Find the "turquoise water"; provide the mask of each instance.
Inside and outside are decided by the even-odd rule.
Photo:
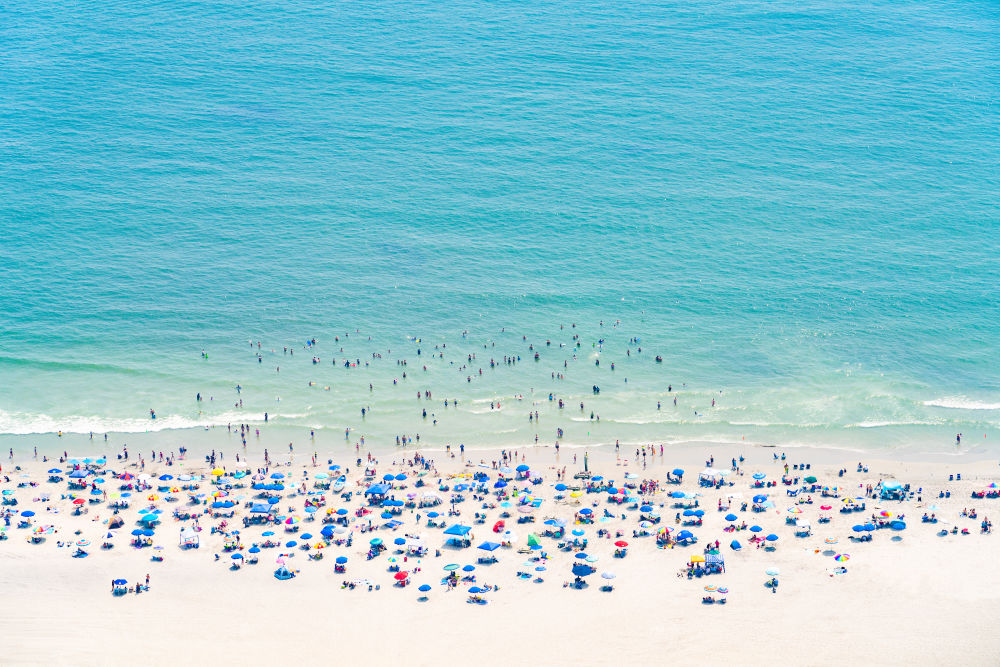
[[[982,2],[466,2],[298,3],[234,2],[29,3],[16,0],[0,8],[0,222],[0,434],[137,432],[244,422],[267,429],[316,429],[332,445],[364,435],[370,444],[392,446],[396,435],[422,435],[422,445],[552,443],[562,427],[564,444],[709,441],[880,448],[951,448],[959,431],[970,447],[990,446],[1000,434],[1000,215],[1000,7]],[[524,361],[490,370],[487,360],[508,354]],[[562,412],[546,399],[549,391],[568,402]]]

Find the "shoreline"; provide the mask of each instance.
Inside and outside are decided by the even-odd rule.
[[[126,445],[133,451],[143,451],[150,446],[157,451],[176,452],[179,447],[224,451],[233,456],[238,452],[248,455],[251,461],[262,462],[265,448],[282,461],[290,441],[300,457],[315,452],[324,457],[349,455],[360,443],[355,439],[339,442],[327,432],[317,432],[317,437],[310,439],[309,428],[276,426],[262,431],[260,436],[247,438],[247,448],[241,447],[238,432],[228,432],[221,427],[170,429],[157,431],[108,434],[108,442],[97,436],[92,440],[82,434],[0,434],[0,460],[6,460],[8,450],[14,449],[17,461],[31,457],[36,446],[40,456],[57,457],[66,451],[72,456],[104,456],[114,459]],[[652,444],[657,450],[662,444],[666,456],[690,461],[699,458],[694,452],[706,449],[719,451],[725,459],[755,450],[783,451],[827,463],[848,460],[855,457],[884,459],[905,462],[976,462],[1000,459],[1000,446],[966,439],[961,445],[940,445],[932,450],[929,442],[911,447],[870,449],[823,443],[806,443],[730,442],[701,439],[654,440],[643,442],[620,442],[622,453]],[[381,455],[403,455],[409,452],[442,453],[447,452],[447,444],[414,443],[404,446],[366,442],[361,448]],[[517,449],[539,453],[556,451],[555,444],[464,442],[466,451],[488,453],[506,449]],[[583,443],[561,442],[559,449],[565,456],[585,452],[603,456],[613,451],[615,442]],[[457,451],[459,443],[452,443],[452,449]]]

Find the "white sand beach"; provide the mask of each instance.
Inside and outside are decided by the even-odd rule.
[[[512,481],[502,490],[494,486],[501,474],[484,455],[486,468],[456,458],[434,462],[427,471],[403,463],[410,451],[373,463],[374,477],[344,460],[352,501],[313,485],[329,465],[279,466],[266,472],[286,475],[277,514],[304,519],[294,526],[242,526],[258,492],[250,488],[253,473],[238,480],[191,461],[146,468],[153,489],[133,490],[110,549],[101,549],[112,513],[105,501],[82,504],[89,511],[75,516],[66,480],[48,483],[48,469],[72,470],[72,465],[34,462],[3,466],[5,498],[18,499],[0,547],[0,580],[7,600],[0,614],[5,636],[3,664],[249,663],[331,660],[353,664],[430,664],[471,660],[487,665],[526,659],[539,664],[785,663],[830,664],[852,659],[872,663],[997,664],[1000,647],[991,619],[1000,609],[1000,571],[994,534],[980,531],[1000,498],[970,499],[1000,476],[993,462],[945,464],[865,461],[868,472],[856,472],[857,461],[788,471],[797,484],[782,484],[783,466],[769,449],[756,448],[719,489],[698,486],[700,468],[688,469],[681,484],[664,483],[672,465],[656,456],[648,467],[595,456],[589,471],[619,484],[656,480],[660,488],[632,503],[610,503],[606,492],[572,494],[588,481],[572,478],[584,466],[567,465],[566,492],[558,492],[552,451],[528,450],[529,481]],[[354,515],[365,503],[365,487],[389,473],[408,475],[389,493],[399,500],[430,490],[446,501],[436,508],[402,508],[399,527],[360,532],[370,519],[378,527],[380,508],[360,519]],[[558,549],[559,539],[542,536],[546,518],[563,519],[567,531],[582,530],[595,572],[580,590],[571,586],[576,552]],[[656,533],[664,525],[679,534],[674,503],[694,500],[705,513],[693,544],[658,547]],[[322,543],[323,518],[334,508],[348,511],[350,545],[303,550],[302,543]],[[224,532],[211,532],[224,521],[202,513],[221,500],[207,495],[228,484],[233,515],[224,531],[239,531],[237,550],[224,551]],[[125,482],[112,474],[142,474],[135,466],[93,464],[85,480],[113,496]],[[687,564],[718,539],[726,572],[688,578]],[[489,496],[479,501],[467,490],[455,516],[447,516],[454,487],[476,472],[486,473]],[[471,548],[446,547],[442,527],[427,528],[427,513],[438,509],[444,524],[471,527]],[[497,564],[478,565],[482,542],[500,539],[492,528],[506,510],[505,528],[517,534],[511,546],[496,549]],[[162,509],[151,540],[160,550],[129,545],[142,508]],[[854,525],[871,521],[884,511],[903,518],[906,529],[878,528],[870,542],[854,542]],[[186,522],[173,518],[173,511],[200,513],[199,549],[182,550],[177,539]],[[901,501],[865,497],[863,486],[896,479],[915,493]],[[180,484],[182,474],[200,476],[201,505],[190,503],[188,492],[158,492],[155,486]],[[403,534],[422,535],[429,553],[404,559],[393,542]],[[231,553],[243,553],[245,562],[268,529],[283,546],[258,550],[258,562],[233,569]],[[453,590],[441,583],[447,564],[476,566],[474,582],[460,581]],[[753,546],[750,531],[724,532],[731,523],[761,526],[760,535],[777,535],[773,551]],[[641,503],[660,515],[649,536],[637,537]],[[112,579],[125,579],[131,592],[149,574],[149,591],[112,596]],[[837,486],[836,498],[801,490],[806,476],[816,476],[818,486]],[[471,586],[490,587],[485,604],[469,604]],[[811,536],[797,537],[789,516],[810,521]],[[530,515],[516,510],[526,491],[540,506]],[[366,560],[372,538],[383,538],[387,551]],[[294,575],[286,581],[274,577],[280,555]],[[857,497],[865,511],[840,513],[845,499]],[[322,496],[325,502],[309,521],[303,505]],[[29,538],[42,525],[55,529],[36,545]],[[409,573],[407,587],[395,586],[394,566]],[[751,489],[753,472],[778,486]],[[573,520],[587,507],[598,520],[584,525]],[[22,511],[34,511],[30,528],[16,528]],[[336,556],[347,556],[346,573],[334,573]],[[766,508],[754,513],[752,499],[766,493]],[[74,558],[77,540],[87,540],[86,557]],[[496,492],[510,492],[511,507],[500,507]],[[614,558],[618,540],[628,542],[626,557]],[[539,536],[541,548],[527,550],[529,533]],[[925,511],[937,515],[939,524],[922,523]],[[777,567],[778,591],[765,586]],[[517,523],[518,516],[534,516],[533,523]],[[674,499],[677,491],[698,496]],[[975,520],[961,513],[975,507]],[[705,604],[704,596],[727,601]]]

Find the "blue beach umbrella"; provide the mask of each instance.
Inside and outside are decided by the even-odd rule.
[[[750,527],[751,532],[757,533],[762,531],[761,527],[757,525],[755,525]]]
[[[725,518],[726,521],[733,522],[738,520],[737,516],[733,514],[727,514]]]
[[[431,590],[431,586],[427,584],[422,584],[418,589],[418,591],[423,592],[429,592]]]
[[[335,562],[338,564],[345,564],[348,562],[348,558],[344,556],[340,556],[336,558]]]

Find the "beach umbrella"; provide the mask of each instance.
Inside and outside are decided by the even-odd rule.
[[[328,538],[333,536],[334,532],[334,527],[327,524],[321,531],[321,535]]]
[[[680,491],[675,491],[670,494],[672,498],[681,499],[685,497],[685,493]]]
[[[314,475],[314,478],[319,480],[323,480],[329,478],[329,474],[324,472],[321,472]]]
[[[756,504],[762,503],[766,501],[767,500],[767,496],[766,495],[758,494],[753,497],[752,502]]]
[[[458,569],[459,569],[459,565],[454,563],[452,564],[448,564],[443,567],[444,570],[450,572],[454,571]]]
[[[162,475],[158,478],[158,479],[162,481],[168,481],[174,479],[173,476],[166,474]]]
[[[835,538],[827,538],[823,541],[827,544],[835,544],[839,541]]]
[[[255,545],[248,550],[250,554],[253,554],[260,553],[261,549]]]
[[[231,559],[234,560],[241,560],[244,558],[243,554],[239,553],[235,553],[231,555]]]
[[[616,574],[613,574],[615,573],[608,571],[604,571],[601,575],[603,579],[610,580],[616,578]]]
[[[285,547],[288,548],[292,548],[298,545],[297,541],[291,540],[287,542],[286,541]]]
[[[543,572],[547,570],[548,569],[544,566],[537,566],[533,569],[538,572]]]
[[[309,533],[305,533],[301,535],[301,539],[305,540],[309,540],[313,538],[313,535]]]
[[[318,507],[314,506],[308,506],[310,507],[306,507],[304,511],[309,514],[313,514],[317,512],[318,511]]]
[[[762,480],[766,478],[766,474],[758,472],[752,475],[753,479],[758,480]]]
[[[476,594],[486,592],[485,590],[479,587],[474,586],[469,588],[469,593]]]
[[[380,538],[374,538],[370,540],[370,545],[373,546],[377,546],[382,544],[384,541]]]
[[[585,531],[581,529],[575,529],[572,531],[572,535],[579,537],[585,535]]]
[[[142,529],[135,529],[130,533],[134,536],[140,536],[144,533]]]
[[[263,538],[264,537],[269,537],[274,535],[276,534],[272,531],[266,531],[262,533]]]
[[[152,537],[154,534],[154,530],[153,530],[149,528],[144,528],[146,529],[142,529],[141,534],[144,536],[148,537]]]
[[[348,510],[347,510],[343,508],[340,508],[336,510],[336,514],[339,516],[344,516],[348,514]]]
[[[817,478],[814,476],[808,476],[803,479],[807,483],[812,484],[817,482]]]
[[[765,539],[768,541],[773,542],[778,540],[778,536],[775,534],[768,534]]]
[[[579,563],[572,566],[572,574],[578,577],[584,577],[593,574],[593,568],[588,565]]]
[[[271,480],[272,479],[279,480],[284,478],[285,476],[284,474],[279,472],[275,472],[270,475]]]
[[[395,480],[394,479],[394,475],[392,474],[386,474],[384,475],[383,476],[383,481],[387,481],[387,482]]]
[[[649,512],[653,511],[653,507],[650,505],[644,505],[640,507],[640,511],[643,512]]]
[[[30,510],[25,510],[20,513],[21,517],[29,518],[35,516],[35,512]]]
[[[905,522],[897,520],[890,523],[890,527],[895,530],[905,530],[906,526]]]
[[[683,476],[685,471],[684,470],[679,468],[675,468],[672,472],[673,475],[678,476]]]
[[[582,515],[589,515],[593,514],[593,510],[590,508],[583,508],[578,512]]]
[[[220,476],[224,475],[225,471],[220,468],[216,468],[211,471],[211,474],[217,477]]]
[[[48,474],[61,474],[62,470],[58,468],[48,469]]]
[[[72,501],[73,504],[77,505],[81,505],[85,503],[85,501],[81,498],[77,498]]]
[[[574,555],[574,557],[578,559],[586,559],[588,555],[582,552],[580,552]]]
[[[417,589],[421,592],[425,592],[423,593],[429,592],[432,588],[431,586],[427,584],[423,584]]]
[[[837,554],[834,558],[837,562],[842,562],[846,561],[850,559],[850,555],[848,554]]]
[[[822,505],[820,508],[821,510],[828,511],[832,509],[832,506],[828,505]]]
[[[588,555],[584,560],[589,563],[593,563],[598,562],[599,558],[598,556],[594,555]]]
[[[691,539],[695,536],[690,531],[686,530],[681,530],[677,535],[677,539],[682,541]]]
[[[756,525],[750,527],[751,532],[757,533],[762,531],[763,530],[760,526]]]
[[[863,530],[867,532],[871,532],[877,529],[875,525],[870,523],[867,523],[863,525]]]
[[[628,546],[628,542],[621,540],[614,542],[615,547],[624,548]]]
[[[81,547],[90,545],[90,541],[85,539],[81,539],[76,542],[76,545]]]
[[[394,578],[398,581],[404,581],[408,576],[408,572],[404,571],[400,571],[395,573]]]
[[[780,572],[779,568],[775,567],[772,567],[765,570],[765,573],[770,576],[777,576],[781,573]]]
[[[393,515],[389,512],[384,512],[379,515],[383,519],[391,519]]]
[[[396,545],[404,545],[407,541],[403,538],[395,538],[394,543]]]
[[[476,569],[474,565],[469,564],[462,567],[462,571],[467,572],[471,572],[475,570]]]
[[[695,511],[691,509],[686,509],[682,514],[683,516],[688,517],[696,516],[696,515]]]
[[[345,564],[348,562],[348,558],[345,556],[340,556],[336,558],[335,562],[338,564]]]
[[[564,484],[563,483],[559,483],[555,485],[555,490],[561,492],[567,490],[568,487]]]
[[[859,533],[864,531],[865,527],[864,526],[859,524],[860,525],[854,525],[852,528],[853,531]]]
[[[115,579],[112,583],[116,586],[123,586],[127,585],[127,580],[121,579]]]
[[[733,514],[728,514],[725,516],[725,520],[728,521],[733,522],[738,520],[737,516]]]
[[[400,473],[395,476],[395,481],[405,481],[408,477],[404,474]]]
[[[527,472],[530,470],[529,466],[524,464],[521,464],[516,467],[516,471],[519,472]]]

